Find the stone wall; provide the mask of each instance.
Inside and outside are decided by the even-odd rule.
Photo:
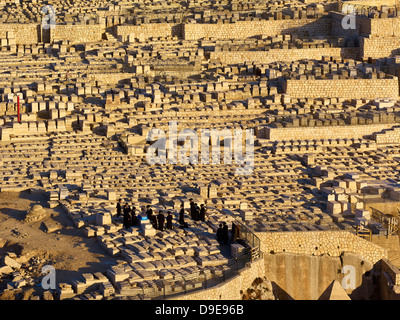
[[[362,34],[368,35],[371,34],[371,19],[357,16],[355,20],[356,25],[356,29],[344,29],[342,26],[342,21],[346,14],[335,12],[330,12],[329,14],[331,18],[331,34],[336,36],[353,37]],[[380,20],[382,19],[377,19]]]
[[[306,97],[311,98],[336,97],[351,99],[365,99],[388,98],[393,98],[397,99],[399,96],[399,85],[397,77],[390,77],[392,78],[378,79],[326,79],[287,80],[286,85],[285,92],[293,97],[300,98]]]
[[[396,263],[397,267],[399,267],[400,265],[397,263],[400,258],[400,242],[399,233],[390,235],[387,236],[385,235],[372,235],[372,242],[375,244],[388,250],[388,260]]]
[[[279,128],[265,127],[264,132],[259,134],[266,138],[278,141],[286,141],[295,140],[302,136],[302,140],[325,139],[358,139],[382,130],[391,128],[394,124],[384,124],[347,125],[345,126],[331,126],[297,127],[289,127]]]
[[[71,25],[56,25],[54,29],[50,29],[50,42],[57,41],[69,41],[73,44],[78,44],[83,43],[100,41],[102,39],[102,35],[105,31],[104,25],[95,24],[97,25]]]
[[[339,257],[343,252],[351,252],[360,254],[363,258],[375,263],[383,258],[387,258],[387,250],[346,231],[318,231],[296,232],[288,232],[259,232],[255,234],[260,238],[261,246],[261,251],[267,253],[290,253],[310,255],[326,255]]]
[[[350,4],[360,6],[370,6],[374,7],[379,6],[392,6],[396,5],[396,0],[353,0],[349,1],[341,2],[343,4]]]
[[[88,78],[89,81],[97,81],[103,84],[110,84],[114,85],[123,80],[128,80],[134,77],[136,75],[132,73],[124,73],[120,72],[122,73],[93,73],[89,74],[87,78]]]
[[[356,29],[344,29],[341,24],[345,14],[336,12],[330,12],[329,14],[332,19],[331,23],[331,27],[332,35],[342,36],[361,35],[367,36],[369,35],[382,37],[383,36],[400,36],[400,18],[381,18],[373,19],[365,17],[357,16],[355,17]]]
[[[9,33],[10,32],[14,33],[15,39],[15,45],[32,44],[36,44],[41,41],[41,25],[32,23],[33,24],[26,24],[2,23],[0,26],[0,39],[6,39]]]
[[[364,208],[372,213],[372,208],[373,208],[385,213],[385,214],[392,215],[396,216],[398,213],[398,209],[400,209],[400,205],[399,201],[388,199],[384,199],[382,197],[378,198],[364,199]]]
[[[389,37],[368,37],[370,38],[362,37],[360,39],[360,52],[361,58],[373,58],[377,59],[379,58],[388,57],[392,55],[398,55],[400,52],[400,36],[391,36]]]
[[[154,24],[128,25],[123,25],[115,27],[117,38],[121,37],[121,41],[128,41],[128,36],[131,36],[132,38],[144,40],[151,38],[166,37],[173,36],[182,37],[182,27],[180,24],[172,23],[156,23]]]
[[[381,36],[385,36],[389,37],[393,36],[398,37],[400,36],[400,18],[381,18],[377,19],[368,19],[370,20],[371,28],[371,35]]]
[[[208,289],[198,291],[177,297],[174,297],[173,300],[241,300],[242,296],[241,292],[247,290],[247,288],[251,287],[252,282],[258,277],[263,277],[265,274],[265,268],[264,259],[258,259],[258,260],[248,263],[246,267],[240,270],[238,275],[222,283]]]
[[[276,298],[282,300],[318,300],[330,284],[335,280],[342,284],[344,277],[348,271],[342,267],[350,265],[354,267],[355,274],[354,283],[355,287],[345,289],[346,293],[353,299],[367,299],[369,294],[372,290],[372,282],[364,277],[365,273],[369,271],[373,268],[373,264],[369,261],[363,259],[360,255],[352,253],[344,253],[341,257],[325,255],[317,256],[303,254],[281,253],[276,254],[264,254],[266,278],[273,283],[273,291]]]
[[[281,298],[292,299],[318,299],[323,292],[333,280],[343,280],[344,273],[339,272],[344,264],[354,265],[356,270],[356,284],[358,288],[362,285],[364,273],[372,268],[373,264],[381,259],[387,257],[387,250],[371,243],[346,231],[322,231],[320,232],[262,232],[256,233],[261,242],[261,249],[264,253],[264,258],[248,264],[246,268],[239,271],[240,274],[220,284],[206,290],[202,290],[172,298],[176,300],[240,300],[242,296],[240,292],[250,287],[255,278],[265,276],[275,284],[274,294],[278,294]],[[353,289],[347,289],[348,294],[352,293]],[[357,296],[361,295],[366,293],[358,291]]]
[[[210,59],[214,60],[218,60],[225,64],[237,64],[247,62],[258,62],[262,64],[267,64],[276,61],[291,61],[305,59],[310,59],[321,60],[323,56],[336,57],[341,57],[347,59],[356,59],[359,54],[358,48],[334,48],[331,47],[327,48],[316,48],[294,49],[283,50],[281,49],[272,49],[268,51],[230,51],[210,52]]]
[[[318,35],[330,35],[330,20],[327,18],[321,18],[319,19],[295,19],[273,20],[247,21],[240,21],[235,23],[203,24],[190,23],[183,26],[183,36],[185,40],[195,40],[205,38],[234,39],[242,39],[257,36],[264,36],[262,37],[274,36],[278,34],[297,34],[313,36]]]

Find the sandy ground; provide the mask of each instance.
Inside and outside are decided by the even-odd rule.
[[[70,219],[61,207],[50,209],[47,205],[47,198],[45,192],[33,192],[25,191],[20,193],[10,192],[0,192],[0,256],[11,251],[17,253],[19,263],[28,263],[34,261],[39,265],[50,264],[56,269],[56,283],[68,282],[80,278],[81,273],[92,272],[104,272],[112,265],[116,263],[116,259],[107,253],[94,238],[86,238],[81,230],[76,228]],[[34,204],[41,204],[47,211],[45,217],[39,221],[28,223],[23,221],[27,212]],[[42,222],[60,223],[62,229],[50,233],[44,232]]]

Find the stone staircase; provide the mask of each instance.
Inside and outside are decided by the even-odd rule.
[[[117,42],[118,41],[116,37],[111,33],[107,31],[106,31],[104,35],[105,35],[105,40],[113,42]]]

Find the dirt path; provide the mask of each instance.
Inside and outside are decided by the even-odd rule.
[[[83,272],[105,272],[111,265],[116,263],[116,259],[107,253],[94,238],[86,238],[81,230],[76,228],[65,212],[59,207],[51,209],[46,206],[47,198],[45,192],[33,192],[25,191],[20,193],[8,192],[0,193],[0,256],[11,251],[17,253],[19,263],[27,263],[30,259],[38,262],[38,265],[50,264],[56,269],[56,283],[60,283],[78,279]],[[40,204],[46,209],[46,215],[42,220],[29,223],[23,221],[27,212],[33,204]],[[49,233],[43,232],[42,222],[58,223],[62,226],[60,230]]]

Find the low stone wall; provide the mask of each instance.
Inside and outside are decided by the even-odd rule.
[[[241,291],[243,292],[249,288],[254,280],[258,277],[263,277],[265,274],[265,268],[264,259],[258,259],[258,260],[248,263],[246,267],[240,270],[238,275],[222,283],[208,289],[198,291],[177,297],[172,300],[241,300],[242,296]]]
[[[119,81],[133,78],[136,75],[132,73],[90,73],[92,74],[88,74],[88,77],[89,81],[98,81],[104,84],[117,84]]]
[[[145,40],[151,38],[155,38],[173,36],[182,37],[182,27],[180,24],[172,23],[152,23],[154,24],[130,25],[123,25],[115,27],[117,37],[121,37],[121,41],[128,41],[128,36],[137,39]]]
[[[392,128],[392,129],[378,133],[374,134],[374,138],[377,144],[396,144],[400,143],[400,127],[396,126]]]
[[[293,97],[300,98],[306,97],[311,98],[336,97],[351,99],[365,99],[388,98],[393,98],[397,99],[399,96],[399,85],[397,76],[392,78],[382,79],[326,79],[320,80],[316,79],[298,80],[287,80],[285,92]]]
[[[388,199],[384,199],[380,197],[379,198],[365,199],[364,202],[364,208],[372,213],[372,208],[376,209],[389,215],[397,216],[398,214],[398,209],[400,209],[400,202],[395,200]]]
[[[392,128],[392,127],[397,124],[384,123],[380,124],[353,125],[337,126],[291,127],[275,128],[269,127],[265,127],[263,132],[260,130],[260,136],[271,140],[284,141],[297,140],[300,136],[303,140],[324,139],[358,139],[368,135],[372,135],[373,133]]]
[[[369,37],[371,38],[361,37],[360,40],[360,54],[362,58],[374,58],[376,59],[381,58],[388,57],[392,55],[398,55],[400,52],[400,36],[391,36],[389,37]]]
[[[0,23],[0,39],[8,38],[10,32],[14,34],[15,40],[15,45],[30,44],[36,44],[41,42],[41,25],[33,23],[31,24],[27,24],[5,23]]]
[[[330,35],[330,20],[327,18],[321,18],[319,19],[295,19],[273,20],[247,21],[239,21],[235,23],[204,24],[190,23],[183,25],[183,36],[185,40],[195,40],[203,38],[236,39],[242,39],[255,36],[261,36],[265,37],[270,36],[274,36],[278,34],[299,34],[312,36],[319,35]]]
[[[70,41],[71,44],[77,44],[91,42],[96,42],[102,40],[102,35],[105,31],[105,26],[97,24],[93,25],[71,25],[56,25],[54,29],[50,29],[50,41]]]
[[[258,62],[264,64],[271,63],[277,61],[292,61],[304,59],[310,59],[321,60],[324,56],[333,57],[340,57],[346,59],[357,59],[359,52],[358,48],[333,48],[330,47],[326,48],[316,48],[294,49],[283,50],[281,49],[272,49],[268,51],[230,51],[210,52],[210,59],[214,60],[218,60],[225,64],[237,64],[247,62]]]
[[[349,1],[341,2],[343,4],[348,4],[360,6],[373,6],[371,7],[380,6],[392,6],[396,5],[396,1],[394,0],[353,0]]]
[[[400,18],[380,18],[378,19],[370,19],[371,27],[371,34],[373,35],[391,37],[399,37],[400,35]]]
[[[398,262],[400,258],[400,244],[399,233],[394,233],[394,234],[386,236],[387,235],[372,235],[372,242],[375,244],[388,250],[388,260],[391,261],[395,262],[397,265],[397,269],[400,265]]]
[[[260,232],[256,233],[261,242],[261,251],[267,253],[290,253],[310,255],[322,255],[326,254],[330,256],[339,256],[344,252],[350,252],[357,253],[364,258],[374,263],[383,258],[387,258],[387,250],[357,236],[347,231],[317,231],[291,232]]]

